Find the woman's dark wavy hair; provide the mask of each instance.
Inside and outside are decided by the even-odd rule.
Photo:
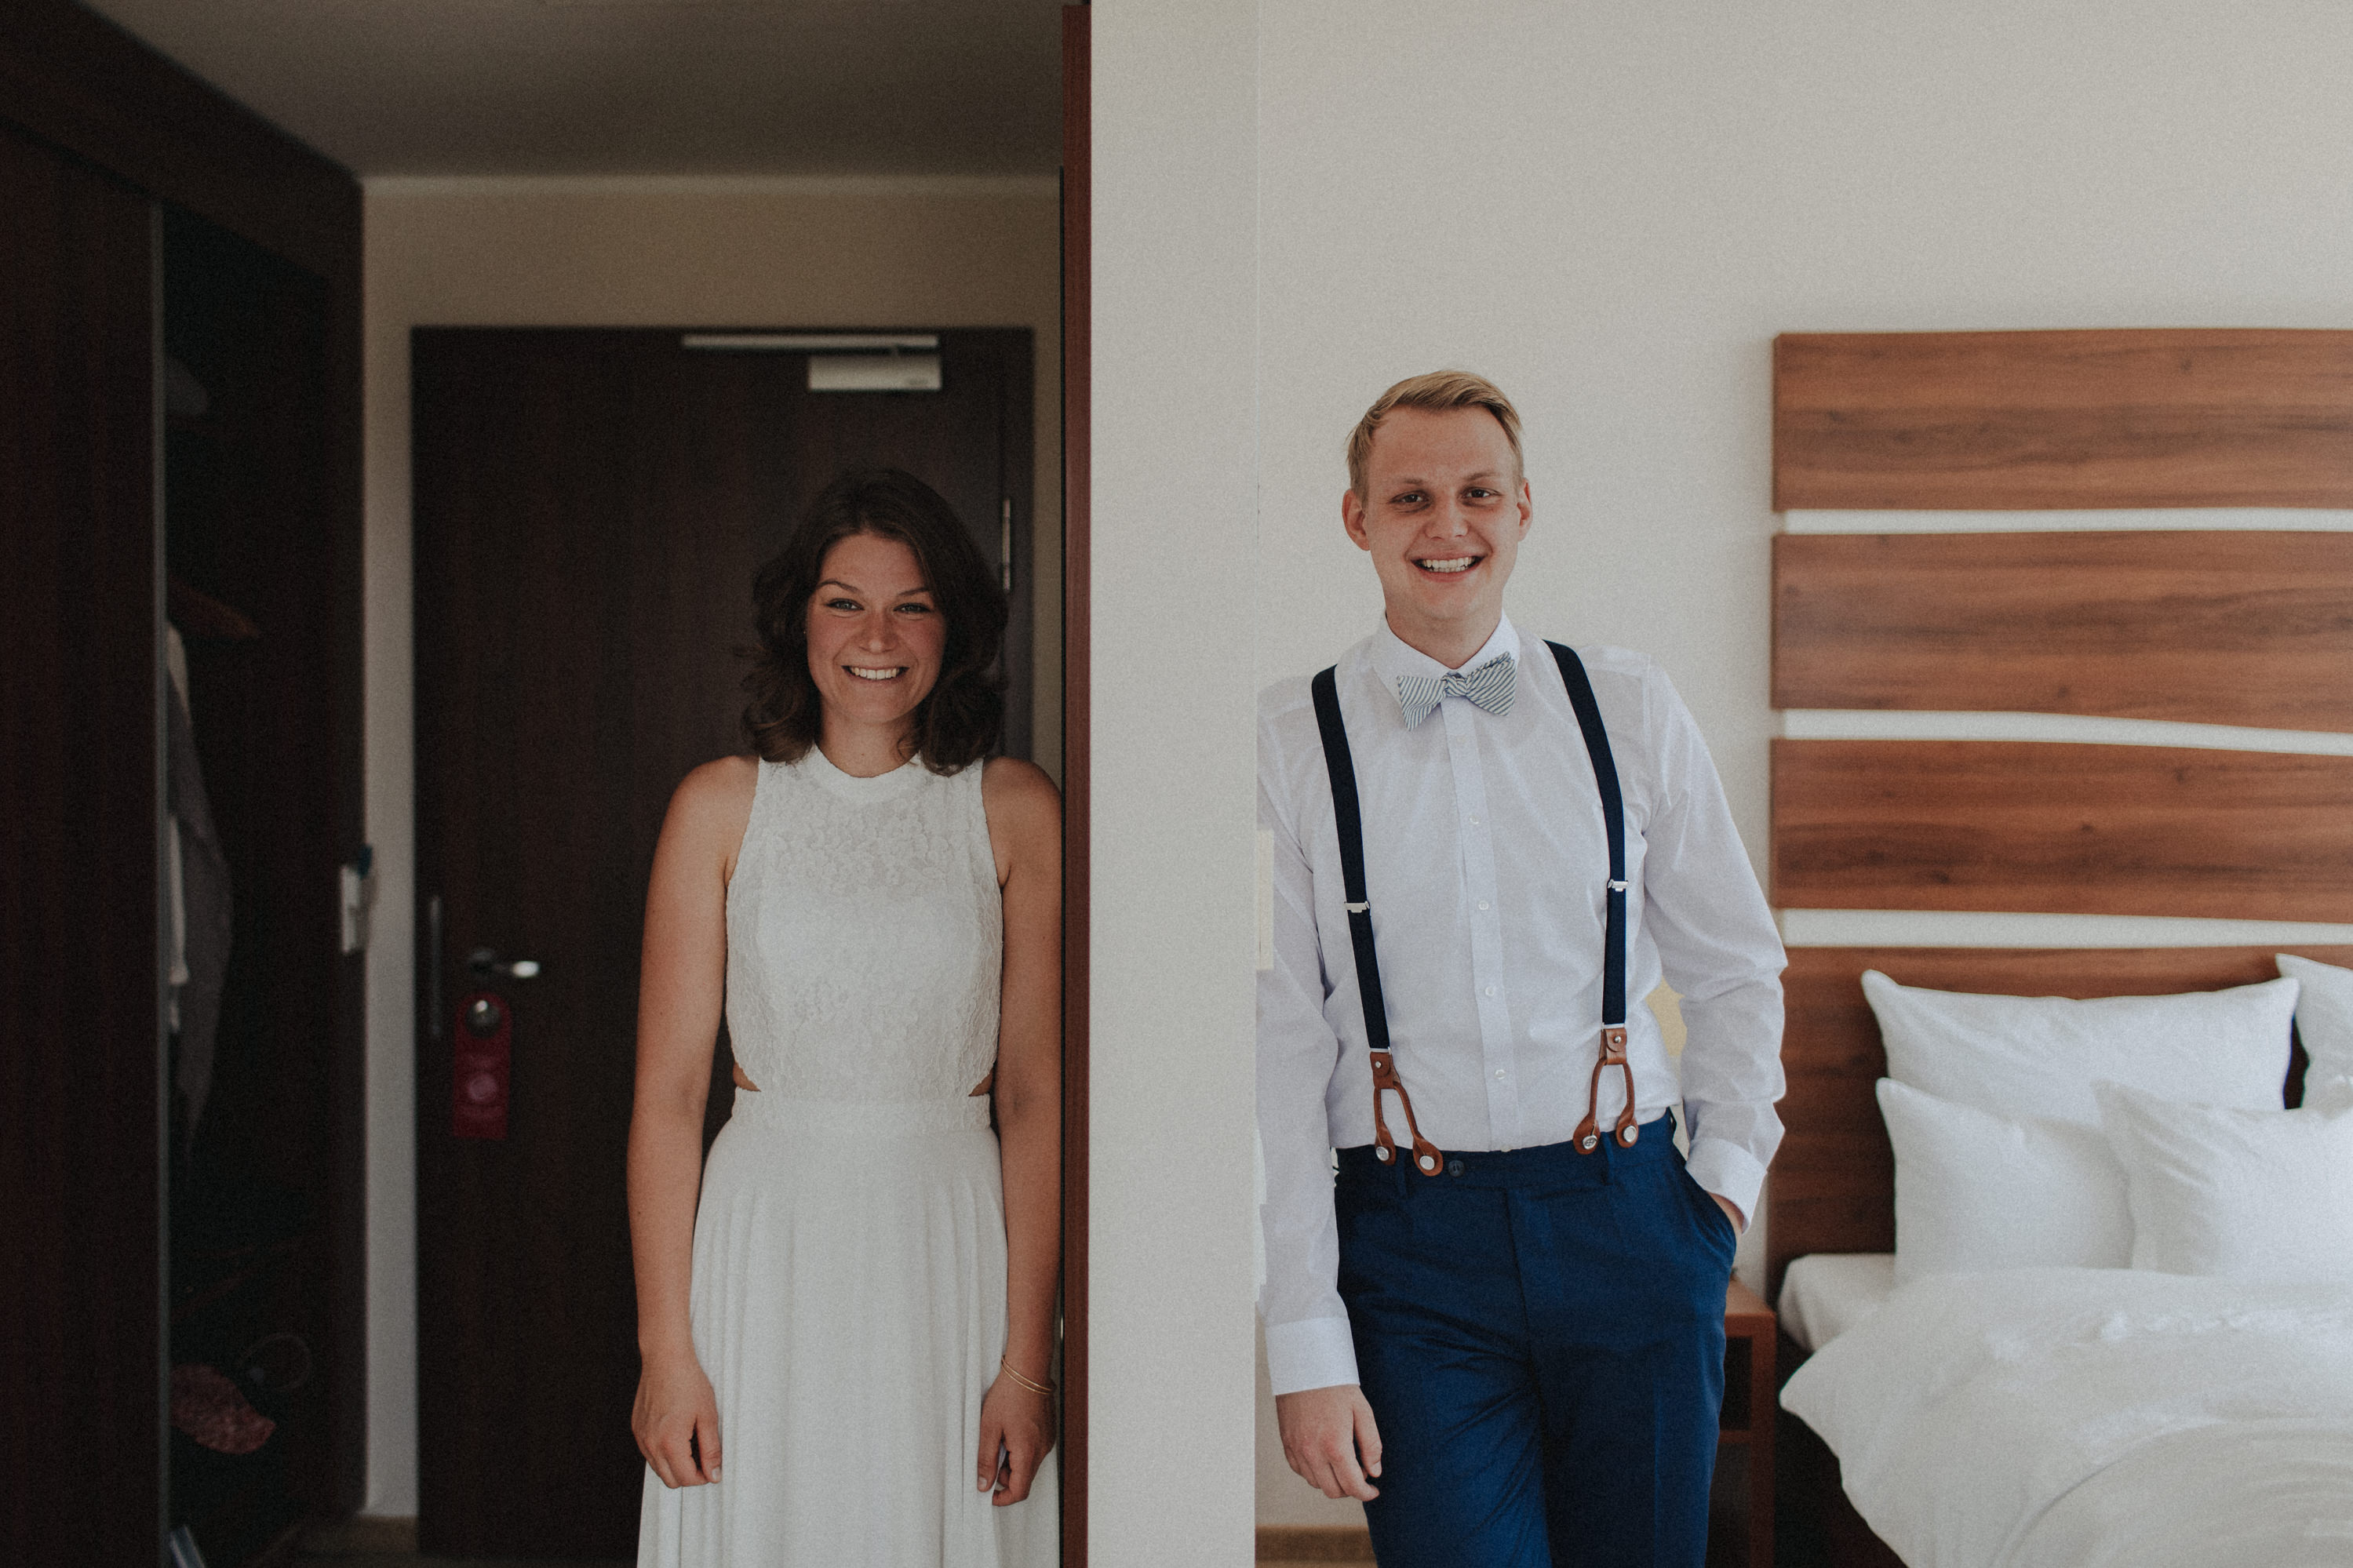
[[[818,494],[781,552],[760,569],[754,584],[757,646],[752,649],[744,725],[757,752],[770,762],[798,762],[819,739],[822,722],[821,701],[808,667],[807,620],[827,552],[842,539],[867,533],[905,543],[911,550],[947,629],[939,679],[913,714],[913,738],[916,752],[934,773],[951,774],[991,752],[998,741],[1004,718],[1003,675],[994,668],[1008,622],[1008,602],[991,568],[948,503],[928,485],[898,468],[871,468],[846,471]]]

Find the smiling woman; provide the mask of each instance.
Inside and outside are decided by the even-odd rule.
[[[831,744],[828,753],[851,772],[884,772],[919,754],[934,773],[955,773],[980,756],[997,741],[1004,715],[1003,680],[996,667],[1008,616],[1004,594],[947,502],[928,486],[896,468],[844,474],[818,495],[793,539],[760,573],[754,586],[761,655],[746,686],[753,697],[744,721],[764,758],[796,763],[835,725],[841,742],[877,751],[871,770],[855,766]]]
[[[628,1186],[643,1369],[632,1426],[648,1465],[638,1542],[641,1565],[853,1561],[974,1568],[1046,1563],[1057,1555],[1051,1363],[1059,1217],[1060,802],[1042,772],[1017,759],[988,760],[1003,715],[994,667],[1006,616],[1004,595],[947,502],[909,474],[856,471],[828,486],[756,585],[761,654],[744,721],[759,754],[706,763],[678,789],[657,850],[648,903]],[[734,1111],[703,1163],[701,1133],[723,1001],[737,1065]]]

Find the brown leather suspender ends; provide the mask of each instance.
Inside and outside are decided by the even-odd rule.
[[[1601,1030],[1600,1050],[1593,1070],[1589,1090],[1588,1110],[1575,1131],[1574,1141],[1580,1152],[1591,1152],[1598,1147],[1600,1133],[1598,1123],[1599,1086],[1607,1070],[1615,1068],[1622,1073],[1626,1102],[1610,1134],[1620,1147],[1631,1147],[1639,1138],[1639,1128],[1635,1120],[1634,1085],[1630,1065],[1626,1052],[1627,1030],[1621,1025]]]
[[[1410,1099],[1396,1072],[1391,1053],[1384,1050],[1370,1052],[1374,1100],[1376,1157],[1387,1164],[1395,1163],[1395,1142],[1384,1119],[1383,1092],[1394,1091],[1406,1118],[1415,1167],[1427,1175],[1437,1175],[1443,1167],[1443,1155],[1419,1133]]]

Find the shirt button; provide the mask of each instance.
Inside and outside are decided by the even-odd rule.
[[[1489,985],[1484,988],[1484,994],[1491,997],[1496,994],[1496,987],[1493,985]]]
[[[1474,826],[1480,826],[1480,819],[1474,816],[1469,818],[1469,825]]]
[[[1506,1073],[1504,1069],[1496,1069],[1494,1076],[1499,1079],[1506,1078]]]
[[[1483,911],[1490,909],[1490,902],[1485,900],[1480,900],[1477,905],[1478,910]]]

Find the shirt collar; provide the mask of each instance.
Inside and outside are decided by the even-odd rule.
[[[1370,656],[1373,667],[1384,682],[1392,686],[1398,676],[1440,677],[1449,672],[1448,667],[1402,641],[1389,627],[1384,616],[1378,619],[1371,641]],[[1467,671],[1502,654],[1512,654],[1516,663],[1520,650],[1520,637],[1506,614],[1486,643],[1460,667]]]

